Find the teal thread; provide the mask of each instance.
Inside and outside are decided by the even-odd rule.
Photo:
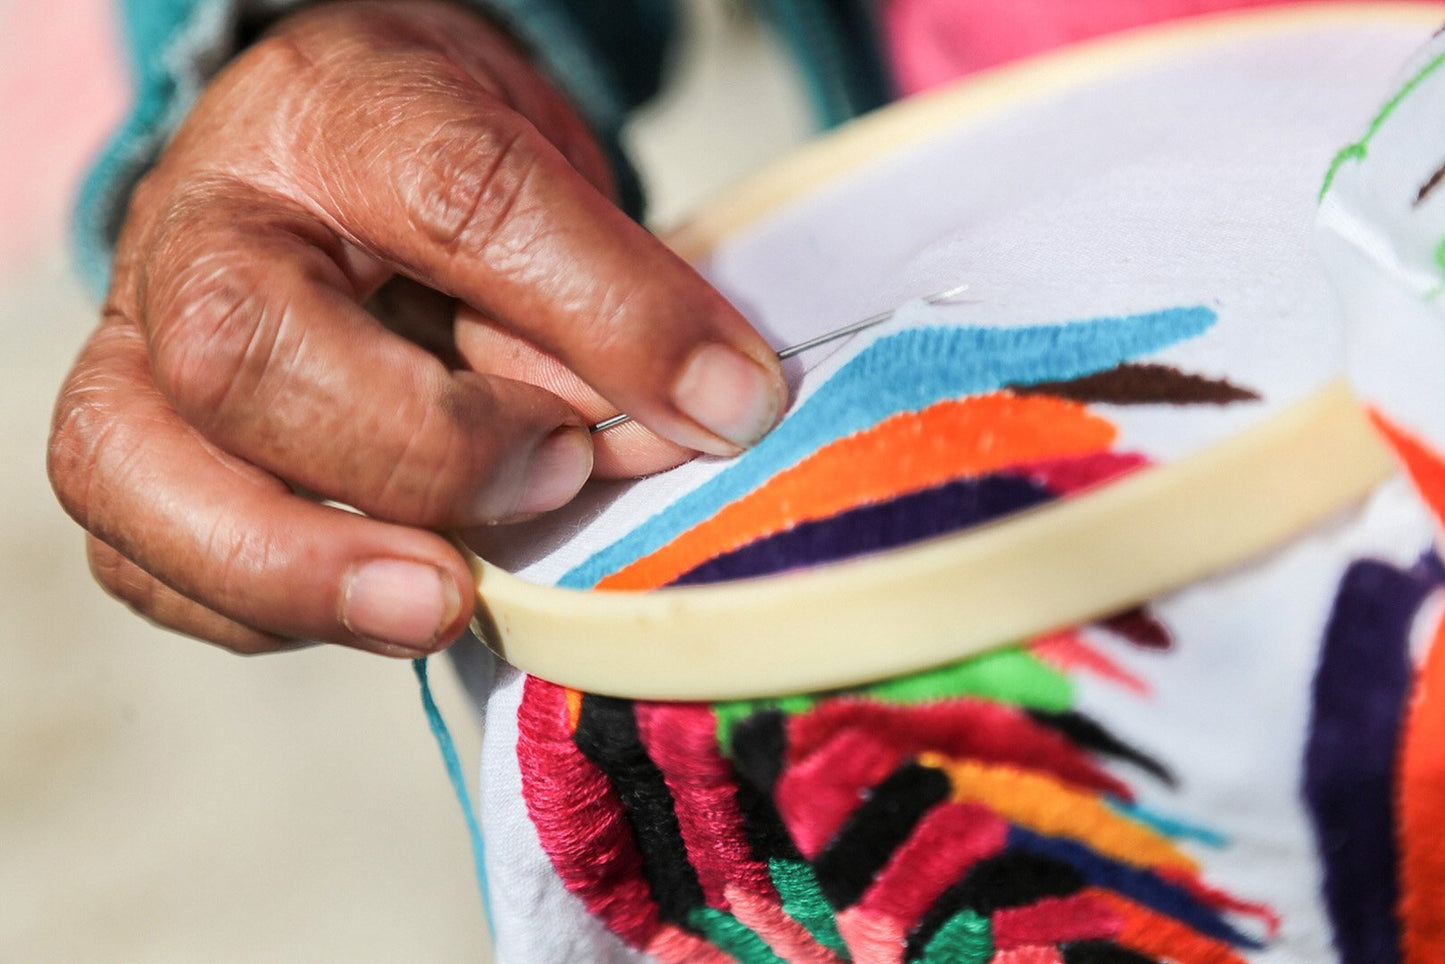
[[[787,964],[784,960],[776,955],[761,937],[731,914],[706,906],[695,908],[688,913],[688,923],[716,947],[732,957],[740,964]]]
[[[847,944],[838,929],[834,912],[823,893],[812,868],[805,862],[773,858],[769,862],[770,876],[779,895],[783,911],[807,930],[817,942],[833,952],[844,962],[852,960]]]
[[[993,958],[994,948],[989,920],[966,908],[952,917],[939,930],[929,942],[923,955],[920,959],[920,964],[986,964]]]
[[[1108,797],[1104,802],[1111,809],[1121,815],[1137,822],[1171,839],[1178,840],[1191,840],[1215,849],[1222,849],[1230,845],[1230,838],[1210,829],[1155,812],[1140,805]]]
[[[1319,195],[1321,201],[1328,192],[1340,168],[1349,161],[1362,161],[1367,155],[1369,143],[1402,102],[1445,63],[1445,53],[1441,53],[1430,61],[1406,82],[1404,86],[1386,103],[1372,120],[1361,139],[1342,148],[1331,162]]]
[[[413,661],[413,668],[419,684],[422,702],[430,728],[440,751],[447,774],[466,821],[474,862],[474,870],[480,893],[487,925],[490,930],[492,919],[490,895],[485,869],[485,845],[481,830],[453,738],[432,693],[428,677],[428,658],[423,657]]]

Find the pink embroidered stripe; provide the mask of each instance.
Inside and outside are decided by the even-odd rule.
[[[736,800],[736,786],[730,764],[719,754],[715,717],[708,707],[696,704],[639,703],[635,704],[640,737],[651,758],[661,771],[675,802],[675,810],[689,860],[697,872],[709,906],[728,911],[727,887],[736,883],[752,893],[777,897],[767,867],[753,857]]]
[[[800,852],[809,860],[814,860],[862,801],[862,791],[879,783],[896,768],[899,757],[897,749],[867,732],[847,730],[837,733],[805,760],[788,769],[779,779],[775,789],[775,801],[782,819]]]
[[[1116,683],[1131,692],[1144,696],[1151,692],[1149,685],[1140,677],[1130,672],[1085,640],[1078,630],[1070,629],[1036,638],[1027,648],[1037,657],[1052,667],[1066,673],[1089,672],[1103,679]]]
[[[1086,754],[1062,735],[1039,724],[1016,707],[980,700],[962,699],[904,707],[865,699],[838,699],[819,704],[813,711],[794,717],[788,724],[788,757],[795,766],[839,732],[851,729],[868,733],[895,750],[894,767],[919,753],[931,752],[1045,772],[1067,784],[1129,800],[1133,796],[1127,785],[1104,770]]]
[[[659,912],[642,875],[642,860],[620,802],[606,777],[586,760],[571,740],[565,693],[560,687],[529,677],[519,711],[519,739],[517,749],[526,804],[542,846],[567,889],[581,899],[587,910],[634,947],[647,947],[660,927]]]
[[[727,895],[736,918],[759,935],[776,955],[790,964],[841,964],[836,955],[816,942],[806,928],[788,916],[778,904],[776,896],[768,897],[734,886],[728,888]]]
[[[895,851],[857,905],[857,909],[874,917],[912,922],[918,920],[949,886],[962,878],[975,864],[1002,851],[1008,838],[1009,825],[985,807],[970,803],[952,803],[934,807],[918,824],[909,838]]]
[[[1000,909],[991,916],[992,934],[996,948],[1000,949],[1091,940],[1107,940],[1118,936],[1123,930],[1123,919],[1107,905],[1085,894],[1043,899],[1031,905]]]

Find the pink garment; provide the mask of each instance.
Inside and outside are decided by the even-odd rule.
[[[1282,5],[1281,0],[890,0],[883,7],[884,34],[902,95],[910,95],[978,70],[1085,39],[1162,21],[1241,8]]]
[[[0,283],[20,277],[42,257],[54,255],[60,248],[67,210],[83,170],[125,110],[128,87],[110,3],[105,0],[68,0],[64,4],[39,0],[0,0],[0,179]]]

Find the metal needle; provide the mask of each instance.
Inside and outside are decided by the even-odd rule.
[[[778,351],[776,356],[782,361],[811,349],[854,334],[887,321],[900,309],[894,308],[882,312]],[[928,304],[938,304],[955,300],[970,287],[964,284],[925,296],[922,300]],[[603,420],[589,427],[590,434],[596,434],[630,421],[630,415],[618,414]]]

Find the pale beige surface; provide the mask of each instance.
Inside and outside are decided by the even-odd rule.
[[[78,534],[50,498],[41,466],[47,410],[88,308],[57,264],[8,285],[0,302],[0,340],[10,370],[0,382],[0,490],[4,493],[6,535],[0,550],[0,635],[4,648],[0,701],[0,961],[476,960],[484,937],[461,825],[423,721],[408,667],[348,652],[322,651],[247,661],[153,629],[101,594],[88,579]],[[438,673],[466,743],[476,745],[451,679]]]
[[[322,650],[245,661],[149,627],[100,593],[88,578],[78,533],[53,502],[42,469],[45,428],[56,387],[90,323],[91,310],[54,250],[0,277],[0,494],[5,534],[0,547],[0,962],[486,961],[485,942],[463,825],[423,719],[409,667],[348,652]],[[706,40],[680,72],[678,97],[638,128],[640,146],[659,193],[658,214],[674,218],[689,202],[779,151],[797,136],[802,124],[797,94],[773,66],[775,55],[755,31],[697,0]],[[470,765],[478,739],[448,671],[434,674]],[[28,1],[0,0],[0,11]]]

